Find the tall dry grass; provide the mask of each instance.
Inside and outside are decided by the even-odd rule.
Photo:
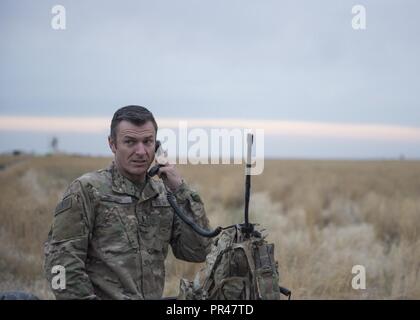
[[[266,160],[264,174],[253,177],[250,213],[251,220],[259,223],[267,229],[269,241],[275,243],[276,250],[275,254],[279,264],[282,285],[292,289],[294,299],[359,299],[368,298],[381,299],[420,298],[420,161],[336,161]],[[62,156],[47,157],[19,158],[0,162],[8,165],[0,174],[0,218],[0,290],[22,290],[31,292],[43,298],[53,298],[42,276],[42,246],[51,222],[53,209],[68,183],[82,173],[107,166],[111,159]],[[190,184],[199,191],[204,201],[212,226],[233,224],[242,221],[244,190],[244,168],[237,165],[179,166],[181,173]],[[176,261],[171,254],[167,261],[167,280],[164,295],[177,295],[180,277],[191,278],[202,265]],[[363,265],[366,269],[366,290],[356,290],[351,287],[353,265]]]

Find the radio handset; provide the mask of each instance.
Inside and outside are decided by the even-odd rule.
[[[152,167],[148,172],[147,175],[150,177],[152,177],[156,175],[161,167],[165,165],[161,164],[158,163]],[[161,156],[163,152],[161,146],[161,142],[158,140],[156,140],[155,153],[155,159],[160,156]]]
[[[151,177],[155,176],[158,173],[159,169],[164,165],[158,164],[156,165],[154,165],[148,172],[148,176]]]

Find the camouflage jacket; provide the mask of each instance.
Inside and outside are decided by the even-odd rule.
[[[44,247],[45,255],[44,272],[51,286],[54,275],[52,268],[57,265],[65,267],[65,289],[52,289],[57,299],[158,299],[162,296],[165,278],[164,262],[170,244],[175,257],[189,262],[203,262],[210,249],[210,241],[198,235],[176,216],[166,197],[166,190],[162,181],[148,178],[142,192],[129,180],[121,175],[113,163],[109,168],[86,174],[72,182],[55,210],[53,223]],[[209,223],[200,196],[184,183],[174,192],[179,206],[183,209],[186,214],[204,228],[209,228]]]

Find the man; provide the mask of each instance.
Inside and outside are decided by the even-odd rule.
[[[179,205],[189,217],[202,227],[209,229],[209,224],[200,196],[189,188],[177,171],[174,165],[167,164],[160,168],[158,173],[162,180],[152,179],[146,173],[155,156],[157,125],[153,116],[146,108],[138,106],[127,106],[116,111],[111,123],[111,132],[108,139],[110,148],[114,154],[114,160],[109,168],[85,174],[72,182],[55,210],[53,222],[45,247],[45,274],[57,299],[159,299],[162,295],[165,277],[164,261],[170,245],[176,258],[192,262],[203,262],[210,249],[210,241],[198,235],[176,216],[166,197],[166,187],[174,194]],[[57,281],[53,284],[55,276],[60,267],[53,266],[63,266],[65,271],[65,288]]]

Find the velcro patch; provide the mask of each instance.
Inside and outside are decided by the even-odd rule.
[[[153,199],[152,202],[151,201],[153,207],[166,207],[170,206],[170,204],[167,199],[168,198],[163,197],[161,198],[160,197]]]
[[[105,195],[101,195],[100,198],[103,201],[110,202],[114,202],[122,204],[128,204],[132,203],[132,198],[129,196],[121,196]]]
[[[197,202],[203,203],[200,196],[197,192],[192,192],[191,195],[192,199]]]
[[[58,214],[67,210],[71,208],[72,206],[72,198],[70,197],[66,197],[68,198],[63,199],[57,206],[55,210],[55,215],[59,215]]]

